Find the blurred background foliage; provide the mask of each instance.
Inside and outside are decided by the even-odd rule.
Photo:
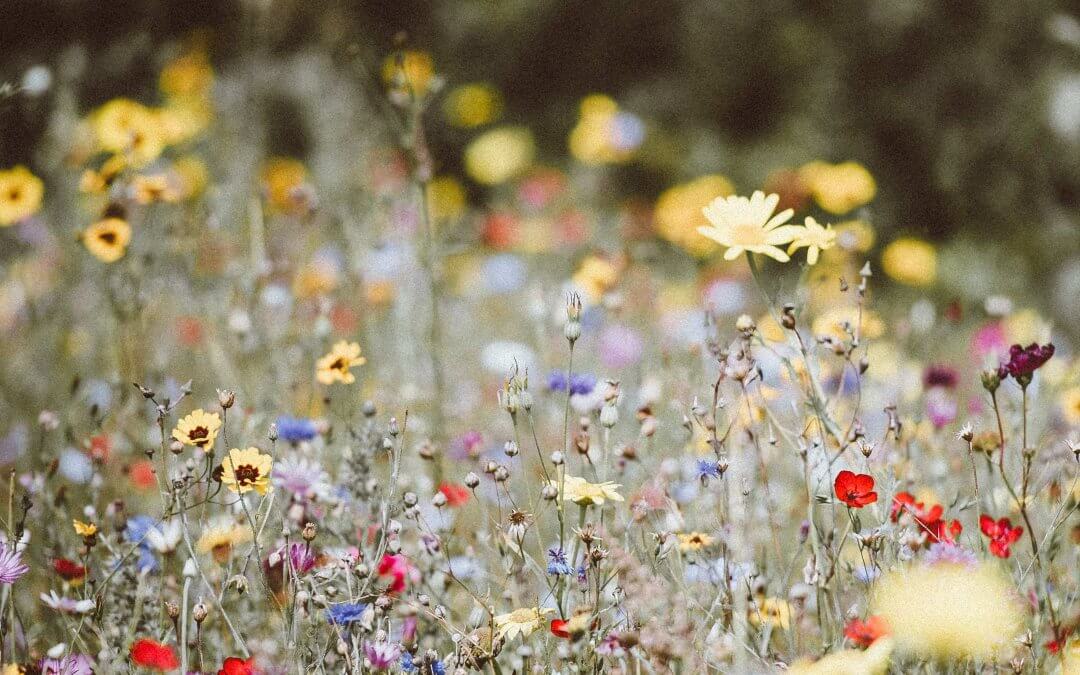
[[[533,130],[540,159],[554,163],[564,157],[582,98],[594,92],[606,93],[648,125],[644,151],[633,161],[613,166],[605,186],[613,202],[635,195],[651,201],[667,187],[706,173],[724,173],[741,193],[763,185],[770,171],[819,159],[861,162],[877,179],[874,222],[889,238],[905,231],[938,240],[956,235],[985,243],[987,234],[1031,256],[1068,256],[1080,238],[1080,26],[1075,4],[1056,0],[933,2],[922,0],[726,0],[660,0],[645,2],[546,0],[414,0],[310,3],[297,0],[193,0],[173,3],[142,0],[5,0],[0,30],[0,80],[17,86],[27,69],[44,63],[56,77],[77,80],[77,101],[68,101],[82,113],[115,96],[151,95],[161,64],[192,39],[204,42],[217,71],[259,69],[261,61],[304,50],[328,55],[345,72],[356,52],[376,64],[400,42],[429,54],[449,87],[468,82],[489,82],[501,97],[505,120]],[[53,100],[8,96],[0,104],[0,156],[5,164],[39,162]],[[270,153],[306,158],[311,132],[288,100],[265,102]],[[461,151],[470,136],[432,116],[430,138],[439,171],[461,175]]]

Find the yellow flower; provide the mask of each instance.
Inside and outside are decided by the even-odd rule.
[[[519,635],[526,637],[546,622],[545,616],[555,612],[553,608],[544,608],[535,607],[531,608],[520,608],[508,613],[494,616],[494,622],[497,639],[511,640]]]
[[[884,250],[882,256],[882,267],[889,277],[901,283],[912,286],[923,287],[933,284],[937,274],[937,257],[935,247],[928,242],[914,238],[900,238],[890,243]]]
[[[748,611],[748,620],[754,626],[770,625],[785,630],[790,627],[791,607],[789,603],[783,599],[774,597],[765,599],[758,603],[752,603]]]
[[[865,167],[852,161],[834,165],[822,162],[812,162],[799,169],[799,174],[809,185],[815,201],[825,210],[836,215],[847,213],[871,201],[876,193],[876,184],[873,177]]]
[[[18,165],[10,169],[0,171],[0,226],[8,226],[18,222],[38,212],[41,206],[44,194],[44,187],[42,181],[28,170],[25,166]]]
[[[740,196],[718,197],[703,209],[703,214],[712,225],[697,228],[699,233],[715,241],[727,249],[724,255],[725,260],[733,260],[744,252],[757,253],[769,256],[780,262],[788,262],[789,256],[777,246],[789,243],[798,235],[802,228],[792,225],[782,225],[794,215],[791,208],[773,216],[780,197],[775,194],[767,196],[761,191],[755,191],[749,199]]]
[[[697,257],[706,257],[718,248],[713,240],[698,236],[698,229],[709,225],[702,211],[716,196],[728,196],[734,193],[734,187],[726,177],[715,174],[700,177],[689,182],[673,186],[660,194],[654,209],[654,218],[657,235]]]
[[[206,166],[201,159],[193,155],[187,155],[177,159],[173,164],[173,171],[176,175],[181,198],[187,199],[200,195],[205,188],[208,181],[208,172]]]
[[[812,217],[806,217],[804,226],[789,246],[787,253],[791,254],[800,248],[807,248],[807,264],[812,265],[816,264],[821,251],[830,249],[835,245],[836,233],[829,224],[823,227]]]
[[[95,111],[90,117],[99,149],[110,152],[125,154],[134,166],[142,166],[156,159],[164,149],[165,143],[158,119],[152,110],[130,99],[119,98],[108,102]]]
[[[87,169],[80,178],[80,191],[87,193],[98,194],[106,191],[127,166],[127,162],[123,155],[117,154],[110,157],[104,162],[99,170]]]
[[[354,382],[355,378],[349,369],[366,363],[366,358],[362,357],[359,343],[343,341],[336,343],[332,348],[331,352],[318,360],[316,371],[316,378],[319,383],[329,385],[338,382],[349,384]]]
[[[865,650],[847,649],[827,655],[814,662],[802,660],[793,664],[788,670],[789,675],[882,675],[887,672],[891,654],[894,648],[894,643],[890,638],[884,637],[876,640]]]
[[[1019,635],[1024,626],[1024,614],[1015,585],[994,566],[982,565],[973,569],[963,565],[939,564],[931,567],[915,566],[887,574],[876,585],[872,598],[873,613],[880,615],[890,627],[898,651],[920,658],[960,661],[970,659],[983,661],[993,659]]]
[[[613,288],[618,280],[618,270],[612,263],[605,259],[595,255],[590,255],[583,259],[578,269],[573,275],[572,280],[583,292],[587,299],[593,302],[598,302],[606,292]]]
[[[464,163],[466,171],[473,180],[484,185],[496,185],[515,178],[523,173],[532,164],[535,154],[535,145],[531,131],[524,127],[500,127],[486,132],[469,143],[464,152]]]
[[[481,83],[462,85],[449,92],[444,103],[444,112],[452,125],[465,128],[473,128],[487,124],[495,120],[500,116],[502,108],[502,102],[498,92],[491,85]]]
[[[677,535],[680,543],[680,549],[683,551],[696,551],[712,545],[714,538],[708,534],[696,532],[690,533],[681,533]]]
[[[1066,390],[1059,396],[1059,402],[1065,419],[1071,424],[1076,425],[1080,425],[1080,385]]]
[[[873,229],[867,222],[860,220],[851,220],[836,224],[833,229],[836,233],[836,243],[838,248],[845,251],[866,252],[871,249],[875,240],[875,234]]]
[[[829,310],[814,320],[811,327],[814,334],[820,336],[831,336],[838,340],[843,340],[849,338],[848,329],[854,334],[860,315],[858,308],[847,306],[841,306]],[[884,323],[873,310],[864,308],[861,313],[860,338],[865,339],[874,339],[881,336],[885,329]]]
[[[207,95],[213,84],[214,74],[205,53],[201,51],[195,51],[183,55],[173,60],[163,68],[159,78],[159,88],[166,97],[202,97]]]
[[[430,181],[427,186],[427,193],[430,215],[433,221],[437,222],[455,219],[464,212],[466,201],[466,193],[460,182],[451,176],[439,176]]]
[[[593,94],[584,98],[580,105],[580,116],[568,139],[568,145],[571,155],[580,162],[590,165],[596,165],[625,162],[633,156],[644,137],[644,128],[640,121],[631,115],[620,112],[617,102],[608,96],[601,94]]]
[[[270,455],[261,453],[259,449],[253,446],[243,450],[235,449],[230,450],[229,455],[221,462],[221,482],[231,491],[241,494],[254,490],[260,494],[266,494],[269,484],[269,479],[273,461]]]
[[[597,483],[590,483],[583,478],[567,475],[563,477],[564,489],[562,496],[563,501],[570,501],[581,506],[596,505],[603,505],[607,499],[618,502],[625,501],[616,489],[622,486],[608,481]],[[560,481],[555,479],[549,483],[558,490]]]
[[[434,76],[434,63],[432,57],[426,52],[408,50],[398,53],[392,54],[384,60],[382,74],[385,82],[397,91],[415,96],[421,96],[426,92]]]
[[[217,413],[208,413],[201,408],[193,411],[178,421],[176,427],[172,433],[172,437],[186,445],[196,446],[205,449],[213,446],[217,434],[221,427],[222,421]]]
[[[79,520],[75,519],[73,523],[74,530],[79,536],[86,537],[94,536],[98,531],[97,525],[93,523],[85,523]]]
[[[252,534],[249,527],[241,526],[229,520],[227,521],[219,521],[209,526],[196,543],[196,549],[201,553],[212,552],[216,561],[224,565],[228,560],[233,546],[252,540]]]
[[[1074,638],[1068,642],[1062,651],[1062,661],[1057,672],[1060,675],[1080,675],[1080,638]]]
[[[138,203],[144,205],[156,202],[176,202],[180,195],[170,184],[167,176],[160,174],[154,175],[143,175],[135,176],[131,182],[134,200]]]
[[[267,198],[272,209],[281,212],[292,212],[296,210],[297,204],[294,191],[306,181],[307,171],[303,164],[295,159],[284,157],[274,157],[267,161],[262,171],[262,179]]]
[[[131,237],[131,227],[124,219],[113,217],[107,217],[95,223],[82,232],[81,239],[88,251],[102,262],[111,263],[117,261],[125,255],[126,249]]]

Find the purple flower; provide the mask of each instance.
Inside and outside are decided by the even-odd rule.
[[[22,562],[21,556],[21,552],[15,550],[14,546],[8,546],[0,544],[0,584],[12,584],[17,580],[28,572],[30,568]]]
[[[641,358],[644,347],[644,342],[638,333],[629,327],[621,325],[610,325],[604,329],[599,338],[599,357],[605,367],[614,370],[622,369],[634,364]]]
[[[923,382],[924,388],[928,389],[936,387],[942,387],[948,389],[952,389],[957,386],[959,378],[957,371],[950,366],[937,364],[929,366],[924,372],[923,377]]]
[[[71,654],[59,659],[45,658],[41,661],[40,666],[42,675],[93,675],[92,663],[89,657],[83,654]]]
[[[313,439],[318,433],[315,423],[311,420],[306,418],[297,418],[283,415],[278,417],[276,422],[279,438],[291,443],[296,443]]]
[[[360,621],[368,605],[360,603],[341,603],[332,605],[326,610],[326,615],[329,622],[333,624],[344,625]]]
[[[276,566],[288,555],[293,570],[298,574],[303,574],[314,568],[317,560],[315,552],[305,543],[297,543],[290,543],[287,548],[283,546],[273,553],[270,559],[272,567]]]
[[[386,641],[364,641],[364,654],[371,667],[376,670],[389,670],[400,658],[402,653],[402,649],[400,645]]]
[[[271,476],[272,482],[277,486],[285,489],[294,495],[301,498],[319,497],[329,492],[329,476],[319,463],[303,457],[287,457],[275,463]]]
[[[978,564],[978,558],[974,552],[952,542],[943,541],[932,543],[923,557],[924,562],[932,565],[945,563],[952,564],[959,564],[969,566],[974,566]]]
[[[561,547],[555,547],[548,550],[547,554],[549,559],[549,563],[547,567],[548,574],[555,575],[569,575],[573,573],[573,569],[569,564],[565,553]]]
[[[999,368],[999,374],[1003,380],[1005,376],[1010,375],[1017,379],[1021,384],[1026,386],[1034,372],[1048,361],[1053,355],[1056,350],[1052,343],[1040,346],[1035,342],[1026,347],[1016,344],[1012,345],[1009,350],[1009,361]]]
[[[549,373],[547,386],[550,391],[567,391],[568,387],[570,395],[587,395],[593,392],[597,382],[595,375],[587,373],[571,373],[568,384],[566,372],[556,370]]]

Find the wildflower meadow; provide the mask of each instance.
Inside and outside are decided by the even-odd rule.
[[[0,674],[167,673],[213,674],[418,673],[422,675],[788,673],[851,675],[918,673],[1080,673],[1080,321],[1066,268],[1080,269],[1080,218],[1064,207],[1057,222],[1020,233],[1038,252],[1009,254],[1009,238],[932,233],[876,204],[901,190],[852,146],[808,152],[796,145],[734,158],[665,146],[664,121],[617,92],[583,91],[558,125],[559,144],[545,143],[508,91],[443,71],[439,50],[402,34],[390,44],[222,59],[196,32],[149,51],[150,81],[84,104],[79,79],[93,77],[69,51],[7,77],[0,105],[41,115],[43,132],[17,160],[0,157]],[[624,192],[618,177],[653,169],[673,152],[680,169],[642,191]],[[292,118],[307,128],[302,151],[286,143]],[[280,99],[292,101],[293,114],[273,113]]]

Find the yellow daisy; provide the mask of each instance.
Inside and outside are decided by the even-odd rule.
[[[257,447],[250,447],[243,450],[233,448],[222,462],[220,466],[220,480],[231,491],[241,494],[254,490],[260,494],[266,494],[273,463],[273,459],[270,455],[261,453]]]
[[[8,226],[16,223],[36,213],[40,208],[44,193],[44,187],[42,181],[23,166],[19,165],[7,170],[0,170],[0,226]]]
[[[350,371],[352,367],[363,365],[367,359],[361,356],[361,350],[358,343],[343,340],[336,343],[328,354],[318,360],[316,366],[316,379],[320,384],[329,385],[338,382],[349,384],[354,382],[355,378]]]
[[[494,621],[497,638],[509,640],[519,635],[526,637],[546,622],[545,616],[555,612],[553,608],[544,608],[535,607],[531,608],[520,608],[508,613],[494,616]]]
[[[222,423],[218,413],[209,413],[201,409],[196,409],[186,416],[179,420],[172,433],[172,437],[184,444],[203,448],[212,447]]]
[[[1059,402],[1066,420],[1071,424],[1080,425],[1080,385],[1066,390],[1060,395]]]
[[[681,533],[677,535],[680,543],[680,549],[683,551],[696,551],[709,546],[713,543],[714,538],[708,534],[697,532]]]
[[[748,611],[748,619],[753,626],[759,627],[765,624],[770,624],[777,628],[786,630],[790,627],[791,607],[788,602],[780,598],[767,598],[758,603],[752,604]]]
[[[791,242],[804,229],[794,225],[784,225],[794,213],[791,208],[773,215],[780,198],[777,194],[766,195],[761,191],[755,191],[749,199],[740,196],[718,197],[702,210],[710,225],[697,228],[699,233],[728,249],[723,256],[727,260],[733,260],[744,252],[757,253],[771,257],[780,262],[786,262],[791,258],[777,246]]]
[[[90,253],[103,262],[110,263],[115,262],[124,256],[131,236],[131,229],[129,224],[121,218],[107,217],[93,224],[82,233],[81,238],[84,245]]]
[[[230,556],[233,546],[252,540],[251,529],[229,521],[220,521],[209,526],[196,543],[196,549],[201,553],[212,553],[217,562],[223,564],[227,562]]]
[[[76,533],[80,536],[85,537],[94,536],[98,531],[96,524],[83,522],[77,519],[73,519],[73,526]]]
[[[156,114],[149,108],[129,99],[117,98],[103,105],[92,114],[91,121],[99,148],[105,151],[125,154],[134,165],[141,166],[151,162],[159,156],[165,147],[165,142]]]
[[[581,506],[602,505],[608,500],[620,502],[625,500],[617,491],[620,485],[607,481],[593,484],[580,477],[566,475],[563,479],[563,501],[570,501]],[[558,489],[560,480],[550,480],[550,484]]]
[[[803,228],[791,243],[787,251],[789,255],[801,248],[807,248],[807,264],[812,265],[816,264],[821,251],[830,249],[835,245],[836,235],[830,224],[823,227],[812,217],[807,217]]]

